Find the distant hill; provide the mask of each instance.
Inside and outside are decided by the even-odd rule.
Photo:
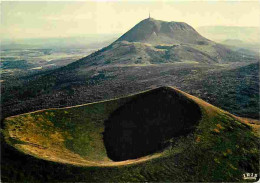
[[[246,54],[250,54],[250,52],[249,51],[258,53],[260,48],[260,42],[248,42],[237,39],[227,39],[223,41],[220,43],[226,45],[224,46],[231,47],[229,48],[236,51],[243,52],[243,50]]]
[[[196,30],[207,38],[216,41],[221,42],[227,40],[239,40],[240,42],[249,43],[260,43],[260,27],[250,27],[232,26],[204,26],[196,28],[198,29]]]
[[[72,64],[75,66],[81,67],[97,65],[126,64],[154,64],[169,63],[187,61],[193,61],[210,64],[215,63],[220,63],[248,61],[254,61],[258,59],[256,55],[254,56],[234,51],[222,45],[209,40],[200,35],[197,31],[187,24],[178,22],[167,22],[150,18],[149,18],[142,21],[136,25],[117,40],[115,42],[99,51]]]

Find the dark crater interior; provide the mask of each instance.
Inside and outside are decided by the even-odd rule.
[[[114,161],[121,161],[130,159],[134,159],[160,151],[167,147],[169,144],[169,140],[175,137],[186,135],[195,130],[195,126],[201,118],[201,112],[199,106],[194,102],[183,95],[175,91],[173,88],[162,87],[157,89],[138,95],[133,99],[113,112],[105,122],[104,143],[107,151],[108,157]]]

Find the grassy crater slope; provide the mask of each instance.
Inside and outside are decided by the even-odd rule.
[[[242,181],[242,175],[247,172],[254,173],[259,173],[259,152],[257,132],[257,125],[250,125],[247,119],[239,118],[186,93],[170,87],[162,87],[123,98],[71,107],[56,109],[48,109],[6,118],[4,122],[5,126],[3,133],[5,141],[2,140],[1,166],[2,176],[2,181],[30,181],[35,182],[58,181],[182,181]]]

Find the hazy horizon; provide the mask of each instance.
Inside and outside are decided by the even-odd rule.
[[[110,2],[98,1],[76,2],[21,2],[1,1],[1,39],[8,39],[44,38],[54,38],[75,37],[95,35],[114,35],[123,34],[143,19],[147,18],[150,11],[151,17],[155,19],[167,21],[185,22],[194,27],[211,26],[225,26],[248,27],[260,27],[260,2],[254,1],[247,2],[225,1],[220,2],[212,1],[201,1],[197,2],[181,1],[174,2],[164,1],[141,2],[133,1],[114,1]]]

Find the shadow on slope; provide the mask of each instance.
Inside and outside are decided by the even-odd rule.
[[[130,101],[113,112],[105,122],[104,141],[108,157],[115,161],[120,161],[138,158],[161,150],[169,145],[171,139],[178,136],[185,135],[191,132],[195,129],[195,126],[201,118],[201,114],[200,107],[193,101],[172,89],[163,87],[164,88],[159,88],[147,93],[144,95],[140,95],[136,98]]]

